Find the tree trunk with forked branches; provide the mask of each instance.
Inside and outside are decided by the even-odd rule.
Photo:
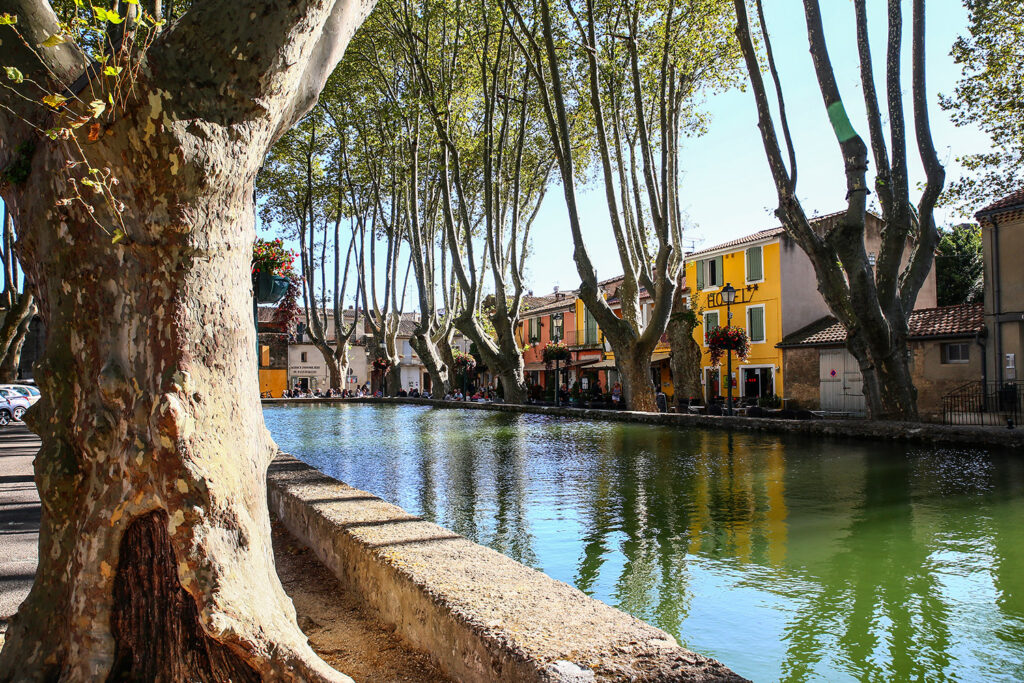
[[[71,39],[53,44],[61,29],[51,7],[42,0],[0,0],[0,13],[17,16],[16,28],[0,26],[4,66],[18,68],[25,82],[0,94],[0,168],[22,157],[29,167],[25,181],[0,187],[19,230],[19,253],[35,287],[49,342],[36,372],[43,396],[26,417],[43,444],[35,460],[35,478],[42,503],[38,569],[31,592],[13,619],[0,658],[0,680],[348,680],[316,657],[295,622],[295,612],[274,570],[264,476],[276,449],[264,425],[259,401],[250,273],[254,231],[253,180],[270,145],[310,108],[352,34],[372,5],[358,0],[272,0],[196,3],[155,36],[143,59],[132,60],[130,86],[109,95],[115,105],[92,125],[48,137],[39,133],[107,101],[106,76],[90,66],[86,50]],[[56,92],[68,98],[59,114],[36,103]],[[93,192],[97,177],[107,183],[105,192]]]

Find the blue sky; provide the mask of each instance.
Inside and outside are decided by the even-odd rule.
[[[736,90],[712,96],[706,103],[711,118],[706,135],[688,140],[681,154],[681,167],[685,172],[680,189],[682,203],[694,226],[687,236],[701,246],[708,246],[778,224],[773,214],[777,199],[758,130],[752,93]],[[798,156],[798,194],[809,214],[834,212],[844,207],[845,183],[841,157],[817,87],[807,41],[801,0],[766,0],[765,8]],[[947,181],[960,176],[956,156],[989,149],[989,139],[977,130],[954,127],[938,105],[938,93],[951,94],[960,73],[948,52],[957,36],[966,32],[967,12],[958,0],[932,0],[928,5],[926,36],[928,90],[933,136],[939,157],[946,165]],[[572,289],[580,283],[571,256],[572,249],[561,187],[550,188],[534,229],[533,251],[528,268],[528,281],[536,293],[549,292],[554,285]],[[856,130],[867,140],[867,125],[864,117],[851,0],[822,0],[821,4],[830,54],[847,110]],[[589,252],[601,279],[619,274],[621,269],[608,222],[602,190],[590,186],[582,198],[582,219]],[[885,2],[870,0],[868,9],[876,81],[884,98],[886,29]],[[923,179],[914,141],[909,99],[910,81],[910,3],[905,1],[904,74],[911,180],[912,187]],[[940,225],[961,221],[961,217],[941,210],[937,217]]]

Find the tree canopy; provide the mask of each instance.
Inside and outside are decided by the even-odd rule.
[[[1018,0],[964,0],[969,13],[968,33],[957,38],[951,53],[964,72],[952,96],[942,98],[942,107],[951,112],[953,120],[959,126],[976,125],[991,137],[993,148],[991,152],[968,154],[957,159],[969,174],[951,183],[943,198],[946,203],[954,205],[965,215],[970,215],[979,208],[1024,186],[1024,5]]]

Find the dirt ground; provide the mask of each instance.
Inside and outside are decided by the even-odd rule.
[[[356,597],[344,591],[336,579],[317,559],[308,548],[296,541],[279,522],[273,521],[272,540],[278,572],[285,590],[295,605],[299,625],[307,636],[314,651],[329,664],[358,682],[431,683],[452,681],[437,666],[428,654],[413,648],[399,637],[390,626],[377,620],[373,612]],[[0,619],[0,650],[3,646],[8,622]]]
[[[399,637],[389,625],[381,623],[359,598],[344,591],[336,579],[317,559],[310,550],[293,538],[279,522],[273,521],[273,544],[278,572],[285,590],[292,599],[297,612],[299,625],[307,636],[313,649],[328,663],[357,681],[392,682],[424,682],[450,681],[426,653],[414,649]]]

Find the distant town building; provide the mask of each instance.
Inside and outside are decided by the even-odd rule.
[[[984,318],[988,333],[983,379],[1001,384],[1021,380],[1020,365],[1024,352],[1024,267],[1020,264],[1024,253],[1024,187],[978,211],[976,217],[982,228],[984,260]]]
[[[695,298],[703,317],[702,325],[695,330],[695,337],[704,350],[701,379],[707,401],[726,394],[719,378],[722,369],[712,366],[707,350],[706,333],[714,327],[727,325],[727,308],[719,292],[728,282],[737,290],[735,303],[730,307],[733,315],[732,326],[744,327],[751,342],[751,351],[745,362],[733,364],[734,398],[753,400],[777,396],[784,400],[789,398],[787,370],[785,366],[783,340],[809,326],[820,329],[828,326],[829,309],[817,288],[817,279],[809,258],[781,225],[686,255],[686,282],[691,284],[690,296]],[[832,352],[838,355],[818,382],[829,386],[834,379],[833,372],[851,380],[844,390],[852,399],[850,412],[864,413],[864,401],[856,362],[842,344]],[[865,225],[865,246],[871,260],[880,251],[882,220],[869,211]],[[935,273],[932,268],[918,295],[916,308],[933,308],[937,305]],[[810,220],[812,228],[821,231],[829,230],[844,213],[838,212]],[[805,383],[808,377],[800,376],[800,382]]]

